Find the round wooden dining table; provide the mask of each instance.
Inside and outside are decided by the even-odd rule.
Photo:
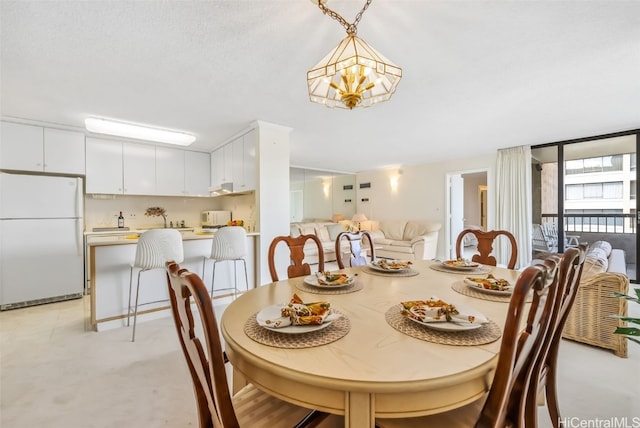
[[[350,268],[340,271],[356,276],[355,285],[345,289],[325,290],[305,284],[303,277],[280,281],[253,289],[240,296],[224,310],[219,328],[226,343],[226,352],[234,368],[233,384],[236,389],[249,382],[270,394],[292,403],[345,417],[345,427],[375,427],[375,418],[407,417],[438,413],[462,406],[483,396],[491,384],[500,346],[500,340],[508,305],[508,297],[487,294],[464,286],[464,278],[468,276],[482,277],[489,273],[515,283],[518,271],[481,265],[481,272],[447,272],[438,261],[414,261],[409,272],[388,274],[374,270],[369,266]],[[326,343],[305,343],[305,333],[296,335],[267,331],[276,338],[256,339],[262,328],[256,324],[256,314],[266,306],[288,303],[295,293],[305,302],[328,301],[331,307],[343,315],[342,328],[348,331],[337,339]],[[433,330],[403,317],[398,321],[400,302],[429,299],[433,297],[482,313],[491,322],[475,330],[462,332]],[[500,336],[480,345],[458,339],[463,334],[474,340],[473,335],[490,327]],[[324,334],[331,335],[331,326],[313,333],[322,340]]]

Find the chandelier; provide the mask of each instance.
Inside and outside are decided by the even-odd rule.
[[[350,109],[357,107],[368,107],[377,103],[389,100],[402,76],[402,69],[394,64],[370,46],[363,40],[356,36],[358,24],[364,12],[369,6],[372,0],[367,0],[362,10],[358,13],[354,22],[350,24],[340,15],[323,4],[327,0],[312,0],[325,14],[338,21],[346,29],[347,35],[336,48],[324,57],[320,62],[307,72],[307,79],[310,101],[326,105],[329,109],[336,107]]]

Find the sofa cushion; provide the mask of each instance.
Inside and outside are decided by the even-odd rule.
[[[385,238],[393,240],[403,240],[405,226],[407,222],[402,220],[398,221],[380,221],[379,226],[380,230],[385,234]]]
[[[402,239],[406,241],[410,241],[417,236],[425,235],[430,232],[434,232],[440,229],[440,223],[434,223],[427,221],[411,220],[407,222],[407,223],[404,229],[404,233]]]
[[[589,245],[589,250],[597,248],[601,249],[605,251],[605,255],[608,259],[612,251],[612,247],[610,243],[606,241],[597,241]]]
[[[412,245],[410,241],[398,240],[390,240],[389,244],[388,245],[395,247],[412,247]]]
[[[315,234],[316,232],[315,233],[316,224],[314,223],[301,223],[303,224],[299,224],[300,232],[303,235]]]
[[[329,225],[325,227],[328,231],[329,237],[331,241],[336,241],[337,237],[341,232],[345,231],[345,227],[340,223]]]
[[[604,250],[600,248],[590,248],[586,253],[582,276],[581,278],[584,279],[591,277],[599,273],[606,272],[608,268],[608,259]]]
[[[330,239],[329,232],[326,226],[322,225],[317,225],[315,228],[315,233],[318,238],[323,242],[332,241],[334,241]]]

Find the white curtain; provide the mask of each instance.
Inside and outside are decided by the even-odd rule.
[[[532,251],[531,237],[532,233],[532,190],[531,167],[531,152],[530,145],[498,150],[496,174],[496,228],[511,232],[517,241],[518,255],[515,269],[523,268],[530,263]],[[495,249],[499,264],[507,265],[511,252],[510,246],[507,240],[501,239]]]

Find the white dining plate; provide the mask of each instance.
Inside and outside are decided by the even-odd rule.
[[[304,278],[304,282],[309,285],[321,288],[340,288],[352,285],[355,281],[355,276],[348,276],[347,282],[343,284],[321,284],[319,283],[317,275],[310,275]]]
[[[457,260],[446,260],[441,262],[441,265],[446,268],[453,270],[464,271],[469,271],[477,269],[480,265],[480,264],[473,262],[469,262],[469,264],[463,265],[456,265]]]
[[[322,324],[318,325],[291,325],[284,327],[275,328],[268,325],[267,320],[275,320],[281,318],[281,308],[286,305],[281,304],[277,304],[266,307],[256,314],[256,319],[259,325],[269,330],[275,331],[287,334],[302,334],[323,329],[329,326],[335,319],[333,319],[326,321]]]
[[[461,321],[456,322],[443,320],[423,321],[408,316],[407,318],[419,324],[434,330],[455,332],[458,331],[464,331],[473,330],[479,328],[488,321],[484,315],[474,310],[456,305],[458,311],[462,314],[475,316],[478,321],[473,323],[468,323]]]
[[[490,294],[501,296],[508,296],[512,295],[513,289],[512,285],[508,290],[496,290],[484,288],[482,284],[477,282],[466,279],[464,279],[464,283],[471,288],[485,293]]]
[[[389,263],[396,262],[402,263],[406,263],[406,261],[387,260],[385,264],[380,261],[369,262],[368,266],[373,269],[378,271],[387,272],[405,272],[411,270],[411,264],[407,267],[400,267],[396,268],[389,266]]]

